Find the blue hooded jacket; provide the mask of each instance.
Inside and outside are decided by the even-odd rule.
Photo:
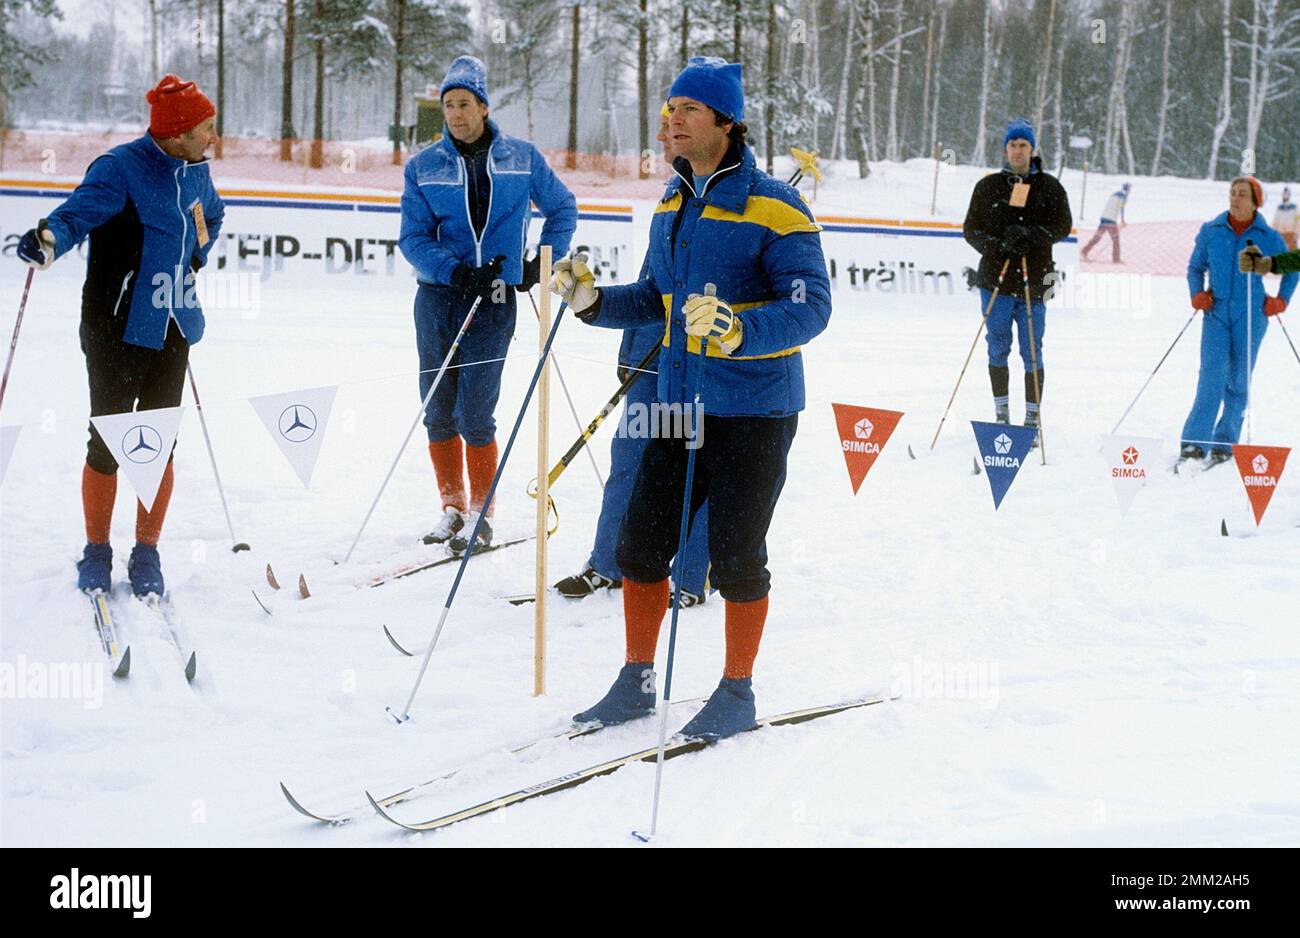
[[[636,283],[602,288],[594,325],[625,329],[658,321],[665,325],[658,365],[658,400],[687,405],[699,365],[699,338],[686,335],[682,306],[690,293],[702,294],[708,282],[743,320],[743,344],[729,357],[711,342],[700,395],[706,413],[717,416],[787,416],[805,408],[801,346],[827,328],[831,310],[829,282],[817,225],[796,190],[760,171],[748,146],[730,149],[699,195],[694,192],[689,163],[680,158],[673,164],[678,177],[670,184],[652,219],[648,252],[640,278]]]
[[[469,215],[467,166],[449,133],[407,162],[401,208],[400,248],[422,283],[447,286],[460,263],[476,268],[503,254],[506,258],[501,276],[506,285],[520,284],[523,276],[522,261],[531,213],[530,198],[545,218],[539,243],[552,246],[554,260],[566,254],[579,217],[575,198],[530,142],[502,134],[490,119],[486,122],[494,136],[487,156],[487,170],[492,182],[487,222],[479,241]]]
[[[1257,210],[1248,229],[1239,237],[1232,228],[1226,211],[1200,228],[1188,263],[1187,280],[1191,296],[1206,289],[1213,293],[1214,305],[1211,314],[1229,323],[1244,317],[1246,305],[1246,276],[1239,271],[1238,256],[1247,246],[1247,240],[1252,240],[1266,257],[1287,251],[1287,247],[1280,234],[1267,224]],[[1252,300],[1257,325],[1263,318],[1262,308],[1266,293],[1262,276],[1250,273]],[[1278,295],[1289,302],[1295,290],[1300,275],[1292,273],[1282,276]]]
[[[83,300],[83,317],[99,313],[119,323],[121,338],[129,344],[155,349],[163,348],[169,319],[174,316],[185,339],[191,345],[201,340],[206,323],[193,286],[193,272],[205,264],[224,220],[224,205],[212,183],[207,160],[195,164],[165,154],[149,134],[114,148],[94,161],[72,194],[46,220],[55,241],[55,254],[60,257],[92,235]],[[205,228],[206,240],[200,245],[199,219]]]

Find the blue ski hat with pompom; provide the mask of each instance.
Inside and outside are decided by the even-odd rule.
[[[742,66],[738,63],[728,63],[720,57],[696,56],[689,59],[688,64],[672,83],[668,97],[686,97],[699,101],[733,122],[744,121],[744,95],[742,83]]]
[[[1031,149],[1036,149],[1036,136],[1033,126],[1025,118],[1015,118],[1008,125],[1004,138],[1004,147],[1014,139],[1023,139],[1030,143]]]
[[[483,62],[474,56],[462,55],[454,60],[448,70],[440,88],[440,98],[449,91],[458,88],[471,92],[486,106],[490,107],[487,89],[486,68]]]

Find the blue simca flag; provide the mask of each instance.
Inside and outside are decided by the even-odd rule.
[[[991,490],[996,509],[1001,503],[1024,461],[1030,453],[1030,447],[1039,429],[1007,424],[972,421],[972,425]]]

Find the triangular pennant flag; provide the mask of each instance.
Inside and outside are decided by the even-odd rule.
[[[17,440],[22,428],[21,424],[12,426],[0,427],[0,483],[3,483],[9,462],[16,445]]]
[[[1022,463],[1029,454],[1031,445],[1039,429],[1008,424],[971,421],[991,491],[997,509],[1020,469]]]
[[[1290,447],[1273,447],[1236,444],[1233,448],[1233,454],[1248,495],[1258,527],[1269,504],[1284,469],[1290,451]]]
[[[338,387],[328,386],[250,398],[249,402],[305,487],[309,486]]]
[[[836,423],[853,491],[856,496],[862,482],[902,417],[904,413],[852,405],[832,403]]]
[[[1112,479],[1121,514],[1127,514],[1136,494],[1159,464],[1159,457],[1162,441],[1157,438],[1118,436],[1107,436],[1103,442],[1103,456],[1109,468],[1108,475]]]
[[[90,417],[91,421],[120,467],[124,470],[140,501],[150,512],[171,453],[184,407],[173,407]]]

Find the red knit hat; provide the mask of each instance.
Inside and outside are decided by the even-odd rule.
[[[150,132],[155,138],[164,139],[173,138],[184,134],[215,114],[215,107],[192,81],[184,81],[172,74],[168,74],[145,96],[150,106]]]
[[[1261,184],[1258,179],[1250,175],[1243,175],[1234,179],[1231,184],[1234,185],[1239,182],[1244,182],[1248,184],[1252,191],[1255,205],[1257,209],[1262,206],[1264,202],[1264,195]]]

